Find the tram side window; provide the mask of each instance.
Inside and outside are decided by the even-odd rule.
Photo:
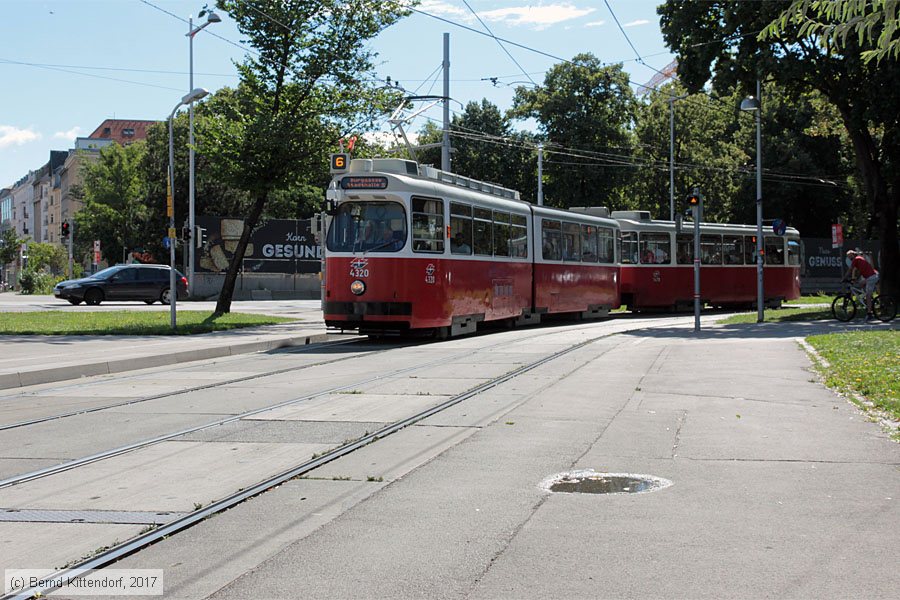
[[[640,233],[640,262],[643,264],[668,264],[670,261],[670,239],[668,233]]]
[[[723,235],[723,247],[724,261],[726,265],[742,265],[744,260],[743,243],[743,236],[727,235]]]
[[[757,240],[756,236],[744,236],[744,263],[748,265],[756,265],[756,250]]]
[[[509,243],[510,231],[509,221],[510,217],[509,213],[493,211],[493,229],[494,251],[494,256],[509,256]]]
[[[701,264],[714,265],[722,265],[722,237],[719,235],[701,235]]]
[[[420,198],[413,197],[412,205],[413,252],[444,253],[444,227],[443,204],[442,200]]]
[[[510,239],[510,256],[520,258],[527,258],[528,251],[527,221],[525,216],[513,214],[511,216]]]
[[[788,264],[794,266],[800,265],[801,261],[801,243],[799,239],[793,238],[787,238],[788,258]]]
[[[597,227],[586,225],[581,225],[582,243],[582,262],[597,263],[599,254],[598,247]]]
[[[767,236],[764,238],[765,242],[765,264],[778,265],[784,265],[784,239],[780,237]]]
[[[472,254],[472,237],[473,231],[472,210],[471,206],[454,203],[450,203],[450,223],[451,233],[450,246],[452,254],[457,254],[468,255]]]
[[[615,242],[614,229],[601,227],[598,230],[599,239],[598,256],[600,263],[615,263]]]
[[[474,253],[477,255],[490,256],[493,254],[492,247],[492,213],[490,209],[474,208]]]
[[[544,260],[562,260],[561,243],[561,223],[558,221],[552,221],[544,220],[542,223],[542,256]]]
[[[623,232],[621,238],[621,262],[628,264],[638,264],[638,236],[637,232]]]
[[[676,239],[676,256],[677,264],[685,265],[686,264],[693,264],[694,256],[694,236],[691,234],[677,234]]]
[[[581,239],[580,226],[575,223],[569,223],[565,222],[562,224],[563,256],[563,260],[573,262],[580,262],[581,258]]]

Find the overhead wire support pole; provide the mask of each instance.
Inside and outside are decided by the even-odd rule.
[[[450,95],[449,91],[450,83],[450,34],[445,32],[443,36],[443,130],[441,160],[442,171],[451,172],[450,120]]]
[[[543,143],[539,143],[537,147],[538,149],[538,170],[537,193],[537,203],[539,206],[543,206],[543,186],[542,182],[543,176]]]
[[[763,247],[763,239],[762,222],[763,218],[762,205],[762,172],[761,129],[761,87],[760,80],[757,78],[756,87],[757,98],[760,104],[756,112],[756,127],[757,163],[757,196],[756,200],[757,218],[757,263],[758,313],[758,323],[764,322],[764,304]]]
[[[668,100],[670,111],[670,163],[669,167],[670,175],[670,221],[674,221],[674,102],[677,100],[686,98],[688,95],[681,95],[683,96],[673,97]]]

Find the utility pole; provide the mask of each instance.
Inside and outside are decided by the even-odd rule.
[[[543,143],[538,143],[538,171],[537,194],[537,203],[539,206],[543,206],[543,196],[542,175],[543,153]]]
[[[451,149],[449,132],[450,126],[450,78],[450,33],[443,33],[443,40],[443,131],[441,161],[441,169],[446,172],[451,172]]]

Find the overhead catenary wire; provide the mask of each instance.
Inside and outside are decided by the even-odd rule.
[[[570,152],[566,153],[553,149],[553,146],[545,146],[545,152],[550,153],[563,154],[572,157],[605,161],[608,164],[618,164],[621,166],[646,166],[650,168],[656,168],[662,163],[650,163],[646,162],[640,163],[634,162],[634,157],[589,151],[578,149],[569,149],[582,154]],[[577,64],[572,61],[514,42],[497,37],[491,33],[487,34],[478,30],[426,12],[415,8],[410,7],[411,10],[473,32],[482,35],[487,35],[497,41],[498,43],[503,42],[552,58],[559,61],[571,64]],[[716,170],[728,172],[744,172],[744,169],[729,169],[700,165],[692,165],[685,163],[677,163],[677,166],[682,169],[687,168],[697,169]],[[260,53],[207,30],[203,30],[209,34],[244,50],[249,53],[260,55]],[[148,0],[137,0],[187,24],[188,21],[154,4]],[[277,24],[291,31],[291,29],[260,10],[257,10],[258,13],[271,20]],[[784,175],[788,177],[804,178],[808,180],[816,180],[818,185],[823,185],[818,183],[822,179],[813,177],[808,177],[796,175]],[[629,83],[648,89],[655,89],[648,86],[636,83],[629,79]],[[639,59],[643,60],[640,55],[629,39],[629,43]],[[523,147],[530,147],[536,150],[537,144],[523,145]],[[375,77],[373,80],[388,84],[388,82],[379,78]],[[483,138],[479,141],[491,141],[498,144],[498,140],[490,140]],[[453,132],[451,127],[451,135],[461,136],[460,132]],[[507,141],[500,142],[505,145],[514,145]],[[354,126],[355,127],[364,122],[369,119],[365,119]],[[426,115],[426,119],[437,120]],[[522,145],[520,141],[516,140],[516,144]],[[730,39],[734,36],[730,36],[724,39]],[[663,94],[667,93],[656,90]],[[248,4],[252,8],[256,8]],[[764,171],[764,175],[768,172]],[[771,176],[770,172],[767,176]],[[629,160],[633,162],[626,162]]]

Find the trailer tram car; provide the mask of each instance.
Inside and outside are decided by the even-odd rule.
[[[544,315],[574,313],[586,317],[604,316],[619,304],[616,256],[617,223],[612,219],[537,206],[521,201],[518,192],[399,159],[353,159],[345,172],[337,172],[328,191],[330,223],[326,239],[323,308],[326,326],[372,334],[434,332],[440,337],[474,332],[479,322],[538,323]]]
[[[611,216],[618,221],[621,231],[621,302],[633,310],[687,309],[693,306],[693,271],[694,245],[693,224],[685,223],[682,233],[676,232],[676,224],[671,221],[651,220],[648,211],[614,211]],[[701,300],[712,306],[731,308],[756,306],[757,297],[756,226],[746,225],[700,223],[701,277]],[[800,276],[801,248],[798,230],[788,227],[783,236],[764,235],[764,305],[776,307],[783,301],[800,297]]]

